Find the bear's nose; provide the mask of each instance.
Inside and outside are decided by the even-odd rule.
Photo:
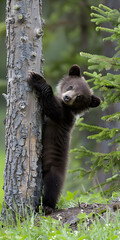
[[[64,98],[64,100],[66,103],[70,101],[71,99],[71,97],[67,95],[65,95]]]

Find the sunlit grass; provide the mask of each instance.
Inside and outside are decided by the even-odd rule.
[[[3,122],[5,118],[6,108],[6,101],[2,95],[2,93],[6,93],[6,84],[7,84],[5,80],[1,80],[0,78],[0,205],[3,201],[4,192],[3,189],[3,176],[5,161],[5,126]]]
[[[49,217],[46,217],[38,215],[36,216],[32,213],[31,217],[29,217],[26,213],[26,218],[21,219],[19,216],[16,216],[17,222],[15,225],[11,219],[11,225],[6,224],[1,230],[0,235],[0,239],[4,239],[4,240],[8,239],[15,240],[19,239],[24,240],[22,239],[31,240],[39,240],[37,239],[46,240],[53,240],[51,239],[58,240],[84,240],[99,240],[120,239],[120,215],[118,212],[113,216],[109,210],[108,210],[105,216],[99,217],[101,216],[96,216],[96,217],[93,221],[91,217],[91,224],[89,224],[88,219],[85,218],[85,220],[80,216],[81,214],[77,215],[80,220],[77,226],[78,227],[73,230],[71,229],[68,224],[61,225],[63,224],[58,220],[53,219]],[[1,225],[3,224],[2,222]]]
[[[4,192],[3,189],[3,174],[4,170],[5,158],[5,154],[6,153],[2,152],[0,154],[0,203],[4,202],[3,201]]]

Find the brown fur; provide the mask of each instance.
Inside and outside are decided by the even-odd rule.
[[[41,76],[33,72],[31,72],[29,79],[29,84],[36,90],[41,102],[45,118],[43,128],[43,158],[42,156],[43,164],[43,176],[44,190],[43,205],[50,208],[54,209],[56,205],[59,196],[64,183],[67,164],[70,136],[73,127],[76,119],[76,115],[82,114],[91,107],[96,107],[100,104],[100,100],[98,97],[94,96],[89,86],[84,78],[80,74],[80,69],[78,65],[73,65],[69,71],[69,75],[64,77],[59,83],[57,87],[57,96],[54,96],[51,86],[46,83],[45,79]]]

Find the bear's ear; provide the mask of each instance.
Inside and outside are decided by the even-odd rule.
[[[76,64],[75,64],[70,68],[69,72],[69,76],[79,76],[80,77],[81,76],[80,67]]]
[[[99,106],[101,102],[100,98],[95,96],[96,95],[92,95],[91,98],[91,102],[89,107],[93,108]]]

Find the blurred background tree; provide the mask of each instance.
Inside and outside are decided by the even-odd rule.
[[[45,60],[44,69],[44,75],[47,80],[54,88],[61,77],[66,74],[69,68],[72,64],[76,63],[81,66],[82,72],[88,69],[88,65],[87,59],[80,57],[79,52],[88,52],[94,54],[100,54],[106,51],[108,45],[103,45],[102,40],[102,34],[95,31],[95,25],[90,20],[91,5],[97,6],[99,2],[95,0],[69,0],[65,1],[47,0],[43,2],[43,16],[45,24],[44,28],[43,47],[43,56]],[[5,25],[3,24],[5,20],[5,0],[0,0],[0,22],[3,22],[0,26],[0,84],[0,132],[1,136],[0,141],[0,160],[1,166],[0,171],[0,197],[1,195],[0,203],[2,200],[3,192],[1,192],[2,187],[3,183],[3,179],[2,175],[3,171],[5,154],[4,143],[4,129],[3,120],[5,116],[5,101],[1,94],[6,91],[6,58],[5,35]],[[82,142],[82,144],[91,149],[98,150],[98,152],[101,147],[101,145],[96,144],[96,141],[86,140],[88,133],[86,129],[83,133],[78,132],[77,127],[74,131],[72,139],[72,148],[80,146]],[[74,175],[76,178],[76,172],[75,175],[68,174],[67,177],[65,189],[72,191],[76,190],[83,188],[87,188],[93,184],[86,179],[81,182],[85,183],[80,185],[79,181],[73,181]],[[85,116],[85,122],[88,122],[94,125],[97,121],[98,126],[99,124],[101,114],[100,110],[94,110],[90,112]],[[74,154],[70,154],[70,159],[69,168],[84,167],[88,169],[90,165],[90,160],[86,158],[86,161],[79,161],[74,159]],[[119,8],[119,0],[101,0],[99,3],[102,3],[114,8]],[[111,46],[108,51],[111,52],[113,47]],[[95,112],[93,117],[93,111]]]

